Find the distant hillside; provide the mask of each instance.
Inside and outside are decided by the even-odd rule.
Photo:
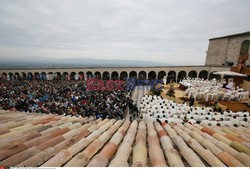
[[[7,59],[0,61],[0,67],[3,68],[62,68],[83,67],[101,67],[99,66],[106,67],[124,67],[129,66],[133,67],[148,66],[170,66],[169,64],[165,64],[163,63],[146,61],[138,60],[115,60],[101,59],[81,58],[77,58],[57,59],[49,59],[42,57],[41,58],[23,59],[22,60],[18,59],[7,60]]]

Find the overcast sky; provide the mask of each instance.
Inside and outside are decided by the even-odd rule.
[[[0,0],[0,60],[7,60],[34,57],[63,58],[88,58],[111,59],[139,60],[160,62],[168,64],[181,65],[204,65],[206,53],[209,38],[250,31],[250,24],[249,20],[250,12],[250,0]]]

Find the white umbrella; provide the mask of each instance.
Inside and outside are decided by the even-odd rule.
[[[235,76],[237,76],[246,77],[247,75],[235,72],[231,71],[222,71],[218,72],[214,72],[213,74],[222,75]]]

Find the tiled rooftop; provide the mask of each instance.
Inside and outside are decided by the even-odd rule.
[[[110,166],[114,167],[119,166],[186,166],[231,166],[250,166],[250,130],[243,127],[233,127],[201,126],[197,124],[192,125],[188,123],[182,124],[150,123],[146,124],[142,121],[126,121],[111,119],[100,119],[64,116],[55,115],[4,111],[0,111],[0,166],[48,166],[52,167],[57,166]]]

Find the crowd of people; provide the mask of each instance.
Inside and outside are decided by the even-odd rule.
[[[184,79],[180,82],[181,86],[185,86],[187,88],[184,93],[184,95],[188,97],[189,99],[192,98],[200,100],[210,101],[221,100],[237,100],[239,101],[248,99],[250,94],[249,91],[246,91],[239,87],[234,87],[234,85],[233,81],[229,81],[227,85],[226,80],[222,80],[218,81],[215,79],[210,80],[206,80],[198,78],[186,78],[188,79]]]
[[[164,121],[168,123],[184,123],[188,122],[192,124],[202,124],[211,126],[227,126],[232,127],[232,126],[236,127],[240,126],[250,128],[250,113],[245,111],[233,112],[229,110],[223,111],[222,109],[218,109],[209,107],[198,107],[190,106],[185,103],[181,104],[176,102],[172,100],[168,100],[164,99],[160,96],[153,95],[145,95],[142,99],[139,107],[140,111],[140,118],[146,122],[151,121],[159,121],[163,122]]]
[[[138,89],[132,95],[136,97],[131,97],[133,91],[135,86],[139,84],[134,80],[120,81],[113,81],[112,85],[106,81],[102,81],[102,83],[98,80],[87,80],[89,81],[81,80],[74,80],[70,81],[58,80],[51,80],[47,81],[41,80],[0,80],[0,109],[8,110],[43,113],[49,113],[63,115],[73,115],[87,117],[93,116],[97,118],[112,118],[121,119],[125,117],[125,110],[128,108],[131,114],[136,114],[140,113],[147,114],[146,112],[151,111],[147,106],[157,105],[157,103],[152,102],[147,104],[137,104],[132,101],[141,100],[141,97],[147,93],[146,90],[139,94]],[[186,78],[179,83],[187,88],[184,94],[188,95],[191,107],[193,106],[194,102],[203,92],[206,99],[209,94],[218,95],[218,91],[223,87],[223,83],[219,83],[215,80],[204,80],[196,78],[197,79]],[[250,97],[248,91],[246,98]],[[237,91],[237,93],[242,93],[242,91]],[[171,107],[165,109],[175,109]],[[94,83],[89,84],[90,81]],[[145,106],[143,110],[142,105]],[[230,96],[234,96],[232,93]]]
[[[23,111],[27,112],[50,113],[62,115],[90,116],[94,116],[97,118],[118,118],[122,119],[124,117],[124,113],[127,106],[131,101],[129,97],[130,95],[130,91],[125,90],[127,84],[123,84],[121,90],[88,90],[86,81],[69,81],[53,80],[49,81],[23,80],[16,80],[12,81],[0,81],[0,109],[9,110]]]

